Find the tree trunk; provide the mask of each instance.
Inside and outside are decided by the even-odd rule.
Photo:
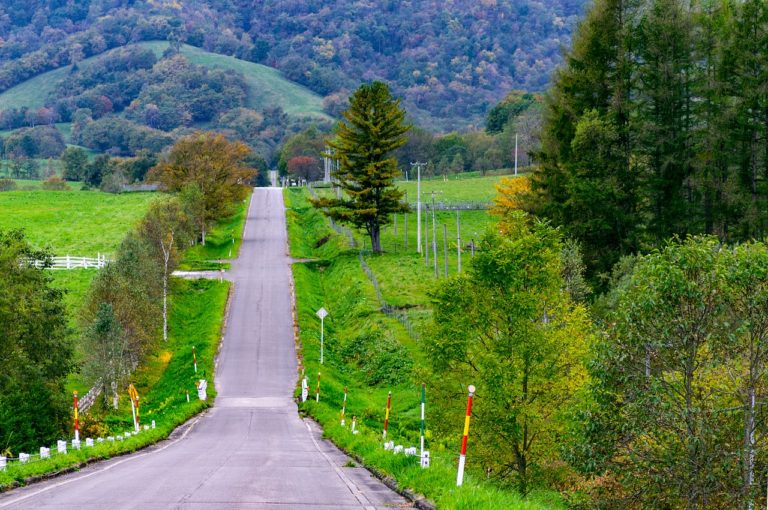
[[[377,223],[376,225],[372,226],[370,232],[370,237],[372,248],[373,253],[380,254],[382,253],[380,235],[380,227]]]
[[[748,400],[745,411],[744,436],[744,483],[743,487],[744,499],[744,508],[750,510],[754,509],[751,492],[754,482],[755,446],[755,390],[754,383],[750,381],[750,386],[748,389]]]
[[[201,231],[202,239],[202,245],[205,246],[206,242],[206,225],[204,224],[203,223]]]
[[[168,340],[168,333],[167,335],[168,327],[167,297],[168,270],[168,261],[167,256],[164,267],[163,286],[163,339],[166,343]]]

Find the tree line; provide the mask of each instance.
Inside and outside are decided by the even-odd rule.
[[[590,273],[606,275],[621,256],[658,247],[671,235],[711,234],[728,243],[763,237],[768,225],[768,121],[768,7],[760,0],[718,0],[688,3],[675,0],[597,1],[581,24],[563,66],[555,74],[553,86],[547,96],[541,150],[537,157],[540,167],[534,176],[528,210],[563,226],[569,235],[581,241]]]

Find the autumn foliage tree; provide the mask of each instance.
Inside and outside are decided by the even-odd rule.
[[[322,174],[322,170],[319,159],[309,156],[297,156],[290,159],[287,166],[288,173],[293,176],[310,181],[317,180]]]
[[[208,223],[232,213],[233,204],[245,198],[255,171],[247,166],[246,161],[251,151],[246,145],[240,142],[230,142],[224,136],[211,133],[196,133],[180,140],[172,147],[167,158],[150,171],[148,178],[161,183],[167,191],[178,192],[191,185],[198,187],[201,193],[201,202],[199,206],[203,221],[200,225],[202,242],[204,245]]]

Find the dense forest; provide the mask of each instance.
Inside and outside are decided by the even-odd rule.
[[[363,81],[382,79],[390,82],[396,95],[404,97],[409,111],[423,126],[449,130],[458,126],[479,125],[486,111],[511,89],[544,90],[553,69],[561,60],[561,49],[569,44],[570,34],[585,4],[584,0],[511,1],[499,0],[437,2],[424,0],[371,3],[352,0],[336,0],[332,2],[271,0],[257,3],[235,0],[196,0],[137,2],[126,0],[38,0],[30,1],[8,0],[0,8],[0,92],[41,73],[132,42],[158,40],[186,43],[216,52],[277,67],[290,78],[327,97],[330,108]]]

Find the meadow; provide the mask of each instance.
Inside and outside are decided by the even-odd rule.
[[[14,191],[0,193],[0,229],[24,229],[31,244],[39,248],[48,248],[56,256],[68,255],[94,257],[99,253],[109,255],[113,254],[127,232],[143,217],[149,205],[158,195],[149,193],[112,194],[93,191]]]

